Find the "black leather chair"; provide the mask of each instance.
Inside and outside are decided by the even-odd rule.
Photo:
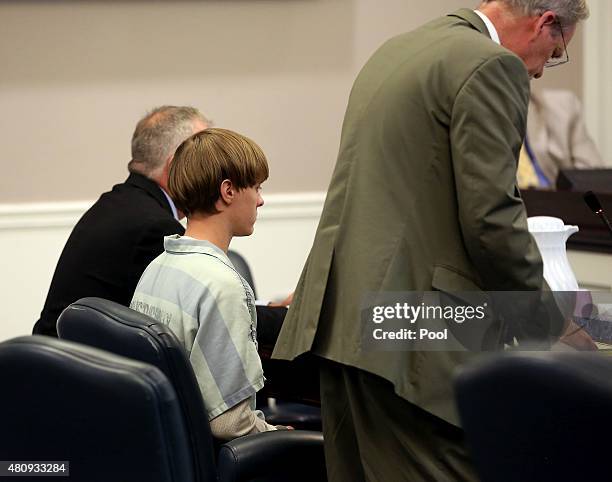
[[[69,306],[59,317],[57,327],[59,337],[95,347],[156,366],[165,374],[174,386],[180,403],[191,442],[189,448],[195,465],[193,469],[199,482],[216,481],[217,473],[213,462],[215,450],[203,401],[192,369],[182,347],[171,330],[147,316],[113,302],[97,298],[84,298]]]
[[[321,456],[321,432],[305,431],[278,431],[246,436],[239,439],[240,443],[228,443],[222,446],[219,455],[219,470],[221,482],[232,482],[242,480],[251,480],[271,482],[281,482],[302,481],[317,482],[326,480],[324,461]],[[296,457],[278,457],[284,453],[292,453],[299,454],[299,460],[296,464]],[[260,478],[262,463],[266,464],[266,475],[265,479]],[[296,437],[296,432],[301,437]]]
[[[612,359],[597,353],[541,352],[516,354],[489,358],[465,368],[456,379],[457,400],[462,422],[478,473],[483,482],[566,482],[610,480],[609,442],[612,429]]]
[[[99,482],[120,481],[141,482],[195,482],[187,429],[175,391],[165,375],[155,367],[93,348],[44,336],[31,336],[13,339],[0,344],[0,461],[67,461],[66,472],[55,472],[73,482]],[[11,480],[44,480],[38,477],[23,476]]]
[[[70,305],[60,316],[57,327],[59,336],[153,364],[163,371],[174,386],[180,401],[191,443],[192,458],[195,462],[194,470],[198,481],[215,481],[215,456],[217,450],[214,446],[202,398],[192,369],[183,348],[169,328],[145,315],[113,302],[97,298],[84,298]],[[226,456],[223,471],[219,471],[219,481],[242,481],[251,480],[251,475],[256,473],[258,481],[277,481],[279,476],[275,461],[289,462],[292,471],[284,474],[284,480],[325,480],[322,433],[298,431],[284,432],[280,431],[236,439],[224,445],[230,452],[240,454],[231,466]],[[309,460],[303,458],[302,449],[308,448],[318,455]]]

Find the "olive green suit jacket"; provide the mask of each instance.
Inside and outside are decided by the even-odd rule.
[[[527,229],[525,209],[516,186],[517,159],[525,132],[530,80],[523,62],[514,54],[490,40],[484,22],[471,10],[463,9],[386,42],[365,65],[353,85],[343,125],[339,154],[313,245],[275,348],[274,358],[291,359],[309,350],[320,356],[374,373],[392,382],[398,395],[451,423],[459,424],[452,397],[453,370],[473,355],[462,352],[375,352],[363,350],[359,306],[365,292],[419,291],[536,290],[543,286],[542,264],[538,249]]]

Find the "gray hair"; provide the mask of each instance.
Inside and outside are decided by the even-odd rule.
[[[201,113],[196,108],[184,106],[161,106],[152,110],[138,122],[133,135],[131,145],[132,158],[128,165],[128,170],[133,173],[138,173],[150,178],[156,176],[163,167],[168,159],[173,156],[176,149],[182,142],[194,133],[194,123],[199,120],[207,126],[211,125],[210,121]]]
[[[574,25],[580,21],[587,19],[589,15],[589,10],[585,0],[498,0],[507,5],[514,10],[528,16],[541,14],[546,11],[551,11],[556,13],[559,19],[560,24],[564,26]],[[487,3],[497,0],[483,0]]]

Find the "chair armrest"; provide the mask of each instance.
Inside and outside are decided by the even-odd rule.
[[[244,436],[225,443],[221,448],[218,461],[219,475],[219,482],[243,482],[256,478],[260,481],[290,480],[294,481],[309,480],[326,481],[325,462],[323,447],[323,436],[321,432],[295,430],[279,430]]]

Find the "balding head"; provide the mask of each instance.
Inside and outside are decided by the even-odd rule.
[[[172,158],[176,149],[182,142],[193,134],[210,126],[210,121],[195,108],[183,106],[162,106],[154,109],[138,122],[132,138],[132,159],[128,165],[128,170],[133,173],[138,173],[155,181],[165,186],[164,174],[167,170],[169,162]]]
[[[547,11],[551,11],[555,13],[560,24],[564,26],[568,26],[573,25],[588,18],[589,12],[586,0],[483,0],[482,4],[491,3],[497,3],[504,4],[518,14],[526,16],[535,16],[540,15]]]
[[[523,60],[530,77],[538,78],[543,75],[544,67],[555,65],[567,61],[567,46],[571,41],[576,29],[577,24],[588,17],[589,13],[585,0],[483,0],[478,9],[489,18],[497,30],[502,45],[513,52]]]

